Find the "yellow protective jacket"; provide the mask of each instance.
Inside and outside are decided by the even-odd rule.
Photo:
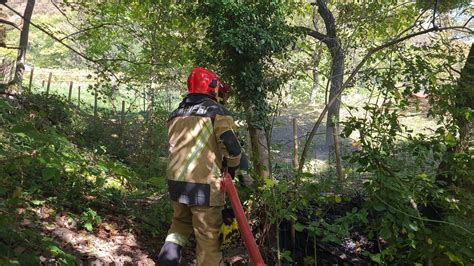
[[[181,102],[179,106],[169,117],[168,124],[169,157],[168,172],[168,187],[171,200],[190,205],[220,206],[224,204],[224,196],[221,190],[221,169],[224,158],[228,168],[237,168],[240,162],[241,154],[240,145],[233,131],[234,122],[229,111],[210,97],[202,94],[190,94]]]

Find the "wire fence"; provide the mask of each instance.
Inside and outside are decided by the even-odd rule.
[[[37,68],[27,65],[24,74],[23,87],[32,93],[42,93],[48,95],[59,95],[64,97],[82,111],[89,112],[95,116],[105,113],[111,114],[121,118],[130,116],[135,117],[139,115],[146,119],[150,118],[156,107],[162,110],[171,110],[171,105],[176,100],[176,95],[171,95],[169,91],[163,90],[150,90],[148,85],[137,85],[133,86],[129,85],[117,86],[112,88],[113,92],[109,95],[99,92],[94,82],[90,77],[94,74],[90,71],[84,70],[71,70],[55,69]],[[15,65],[15,61],[10,59],[2,59],[0,67],[0,84],[7,84],[14,79]]]

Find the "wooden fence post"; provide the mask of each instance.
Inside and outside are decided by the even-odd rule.
[[[6,75],[5,62],[5,58],[3,58],[0,66],[0,73],[1,75],[0,82],[4,83],[2,82],[6,81],[4,80]]]
[[[78,108],[80,111],[80,100],[81,88],[82,87],[78,86]]]
[[[143,92],[143,112],[146,113],[146,90],[144,87]]]
[[[123,127],[125,116],[125,101],[122,101],[121,116],[121,124]]]
[[[292,118],[293,130],[293,166],[296,171],[298,168],[298,137],[297,122],[296,118]],[[292,254],[296,254],[296,232],[293,221],[290,225],[290,231],[291,243],[292,251],[291,249]],[[300,176],[295,176],[295,185],[298,190],[299,180]]]
[[[73,81],[70,81],[69,87],[68,98],[68,102],[72,101],[71,100],[72,94],[73,85]]]
[[[155,100],[155,97],[154,92],[152,92],[151,97],[151,101],[150,105],[148,109],[148,117],[151,121],[153,118],[153,112]]]
[[[8,82],[7,83],[14,80],[15,68],[16,64],[17,63],[13,62],[11,67],[10,70],[10,78]]]
[[[46,91],[46,96],[47,94],[48,96],[50,87],[52,75],[51,71],[49,74],[47,86]]]
[[[298,167],[298,136],[297,123],[296,118],[293,118],[293,166],[296,170]]]
[[[334,145],[336,161],[336,168],[337,174],[339,181],[341,181],[345,178],[344,177],[342,166],[340,151],[340,147],[338,131],[337,128],[339,128],[335,125],[333,128]]]
[[[94,117],[98,116],[97,115],[97,104],[98,100],[97,89],[93,90],[95,91],[94,96]]]
[[[33,68],[32,66],[30,75],[29,84],[28,91],[31,93],[32,82],[33,78],[34,70],[34,66]]]
[[[44,88],[45,82],[45,80],[42,80],[42,86],[41,84],[42,88]]]

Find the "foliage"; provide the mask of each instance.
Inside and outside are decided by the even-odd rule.
[[[380,236],[386,242],[380,246],[380,256],[376,257],[379,263],[392,261],[403,262],[422,262],[427,259],[439,259],[443,256],[456,263],[472,263],[474,242],[465,239],[465,235],[473,235],[472,228],[474,220],[461,217],[471,217],[464,208],[472,209],[472,197],[469,189],[460,187],[449,181],[439,179],[440,166],[446,163],[446,154],[450,154],[449,149],[459,141],[455,136],[459,136],[457,121],[452,119],[459,112],[466,113],[465,107],[444,99],[448,95],[455,95],[459,86],[449,66],[462,60],[459,53],[446,56],[438,43],[434,42],[430,48],[404,50],[399,54],[390,56],[390,66],[371,73],[371,81],[365,84],[376,87],[382,94],[383,100],[377,104],[365,104],[366,115],[362,118],[353,117],[344,122],[343,136],[347,137],[354,132],[358,132],[361,149],[351,154],[350,162],[354,163],[358,172],[370,173],[364,182],[368,198],[364,208],[372,215],[373,226],[368,228],[372,237]],[[439,120],[440,127],[434,131],[434,135],[412,134],[399,121],[400,113],[411,105],[406,97],[423,89],[430,94],[432,106],[430,114]],[[474,181],[466,173],[473,157],[464,151],[460,151],[449,157],[449,164],[458,166],[447,169],[450,173],[446,173],[451,181],[462,178],[470,183]]]
[[[90,208],[88,208],[80,215],[79,220],[84,228],[88,231],[92,231],[94,225],[99,226],[102,222],[102,221],[101,217],[97,214],[98,213]]]
[[[290,45],[295,41],[296,36],[286,21],[287,16],[291,15],[291,4],[286,4],[268,1],[252,3],[225,1],[208,1],[194,11],[199,15],[205,15],[208,21],[206,35],[201,48],[195,56],[201,64],[215,70],[222,75],[223,79],[234,87],[233,91],[239,105],[246,110],[252,110],[249,114],[251,118],[249,122],[258,128],[268,127],[268,117],[269,109],[266,101],[269,94],[276,93],[286,81],[288,76],[281,64],[275,63],[279,60],[286,61],[285,54],[288,50]]]
[[[417,0],[416,2],[417,6],[418,6],[423,9],[437,9],[437,11],[446,12],[454,9],[459,8],[466,6],[467,6],[472,2],[469,0],[446,0],[442,1],[432,0]]]
[[[26,55],[26,63],[35,67],[52,68],[64,68],[69,69],[73,68],[77,69],[86,67],[83,61],[79,56],[38,29],[36,27],[30,26],[29,37],[29,43]],[[34,16],[33,22],[41,27],[53,32],[54,34],[58,34],[58,28],[64,30],[62,31],[71,30],[70,26],[62,15],[50,15],[39,14]],[[19,30],[13,29],[15,30],[10,30],[6,36],[5,42],[10,46],[17,47],[20,34]],[[2,49],[0,52],[0,56],[14,58],[16,57],[17,50],[13,49]]]
[[[86,66],[83,59],[73,52],[44,33],[39,30],[35,27],[30,27],[29,42],[26,61],[31,65],[38,67],[47,68],[80,69]],[[34,22],[42,27],[54,32],[59,31],[56,29],[66,29],[71,28],[63,15],[42,15],[34,17]],[[50,25],[54,25],[55,31]]]
[[[119,210],[128,210],[126,199],[130,197],[146,197],[165,188],[164,187],[154,188],[144,180],[152,175],[159,176],[155,173],[139,170],[146,176],[139,176],[132,167],[113,159],[102,149],[96,149],[86,146],[78,147],[74,142],[84,141],[80,133],[90,121],[81,113],[66,102],[62,97],[27,94],[11,100],[0,99],[0,188],[0,212],[2,213],[0,237],[8,242],[0,242],[2,246],[0,258],[11,263],[18,259],[23,264],[22,259],[38,260],[39,255],[52,256],[65,263],[74,258],[52,241],[40,236],[34,230],[17,224],[28,215],[29,219],[37,220],[34,210],[40,206],[48,207],[53,212],[67,210],[79,218],[81,224],[88,232],[100,224],[105,211],[101,206],[113,206]],[[158,215],[154,210],[152,214],[160,217],[151,219],[157,222],[154,227],[141,227],[139,222],[135,230],[157,235],[160,230],[160,223],[167,224],[171,210],[162,206]],[[26,253],[34,254],[32,257],[22,256]],[[139,217],[133,210],[129,215]],[[25,247],[19,251],[16,249],[19,245]],[[21,209],[26,209],[25,213],[16,212]],[[143,211],[137,206],[135,211]]]
[[[82,19],[74,22],[79,29],[78,33],[74,36],[74,40],[80,43],[85,54],[92,58],[94,62],[89,62],[95,71],[94,78],[96,82],[94,89],[106,98],[118,90],[124,90],[142,93],[144,88],[152,98],[158,95],[157,91],[167,91],[168,96],[175,92],[171,89],[181,86],[177,80],[183,77],[190,63],[190,50],[199,37],[198,21],[184,12],[189,4],[185,2],[171,3],[160,3],[148,0],[147,1],[108,2],[92,3],[88,1],[66,1],[64,6],[70,9]]]

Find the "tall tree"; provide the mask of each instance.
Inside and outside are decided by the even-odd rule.
[[[319,40],[325,44],[329,50],[331,56],[330,81],[329,100],[339,97],[338,93],[341,89],[344,78],[344,60],[345,56],[336,29],[336,21],[334,15],[329,9],[325,0],[317,0],[316,3],[318,8],[318,12],[323,19],[326,31],[326,35],[316,31],[310,33],[309,35]],[[336,99],[333,105],[328,110],[326,122],[326,147],[333,145],[333,133],[334,131],[338,132],[336,121],[339,121],[340,111],[340,100]]]
[[[23,18],[23,25],[20,36],[19,46],[15,72],[14,82],[21,85],[25,68],[25,60],[28,43],[29,31],[30,22],[35,4],[35,0],[28,0],[24,11]]]
[[[338,12],[343,12],[339,24],[332,24],[336,21],[327,7],[327,0],[317,0],[318,12],[328,22],[326,26],[326,35],[316,30],[300,27],[307,34],[325,43],[329,43],[334,49],[329,51],[333,60],[330,73],[331,81],[331,89],[336,88],[326,104],[309,135],[303,150],[299,165],[299,172],[303,167],[310,144],[325,115],[330,127],[334,117],[338,119],[340,96],[346,87],[352,85],[358,73],[368,62],[372,63],[377,62],[385,63],[386,55],[383,50],[409,40],[414,37],[425,34],[450,30],[470,30],[466,26],[469,21],[454,26],[450,24],[443,25],[436,23],[434,18],[439,16],[435,7],[432,16],[415,2],[408,2],[401,4],[390,1],[374,1],[361,3],[349,1],[343,3],[336,1],[332,2],[337,8]],[[341,61],[344,65],[344,53],[350,49],[355,53],[353,65],[349,67],[350,71],[346,80],[339,86],[339,76],[344,74],[344,66],[340,67]],[[326,137],[326,143],[330,143],[331,133],[328,129]],[[456,7],[462,6],[467,1],[463,0],[453,0],[452,2],[461,2]],[[432,8],[436,6],[436,0],[432,5],[427,5]],[[341,46],[341,38],[344,38],[344,46]],[[333,29],[334,25],[338,27]]]

